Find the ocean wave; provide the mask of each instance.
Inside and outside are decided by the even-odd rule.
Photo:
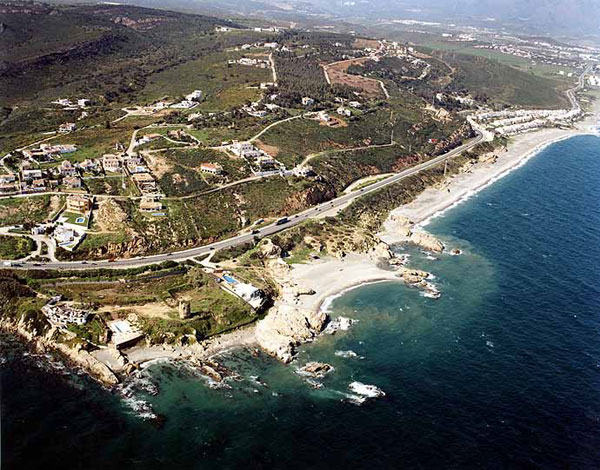
[[[323,331],[323,333],[332,335],[339,331],[347,331],[351,326],[359,321],[359,320],[341,316],[332,320],[328,323],[326,327]]]
[[[353,351],[351,350],[336,350],[334,354],[335,354],[335,356],[346,358],[354,358],[359,356]]]

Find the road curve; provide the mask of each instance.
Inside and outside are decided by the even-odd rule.
[[[288,222],[280,225],[274,223],[263,228],[256,234],[248,233],[210,244],[199,247],[176,252],[143,257],[125,259],[96,261],[49,262],[43,263],[21,262],[17,267],[23,269],[79,269],[108,268],[131,268],[158,263],[169,260],[176,261],[181,261],[196,257],[205,255],[213,251],[228,248],[250,242],[255,236],[266,237],[297,225],[309,219],[318,217],[325,210],[329,211],[349,203],[366,194],[372,193],[446,161],[475,146],[483,140],[483,134],[476,130],[477,136],[461,146],[430,160],[383,179],[367,187],[352,193],[346,194],[322,204],[312,207],[294,215],[288,216]]]

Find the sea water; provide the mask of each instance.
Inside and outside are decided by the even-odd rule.
[[[397,249],[409,253],[411,265],[432,272],[443,297],[437,300],[423,297],[419,291],[394,282],[378,283],[349,291],[329,304],[331,315],[354,320],[347,330],[324,336],[302,347],[295,363],[285,366],[264,355],[257,358],[244,349],[227,353],[220,360],[240,376],[221,385],[212,383],[185,364],[162,362],[150,366],[128,385],[128,398],[106,392],[81,375],[64,375],[59,363],[50,372],[8,337],[1,337],[2,468],[203,468],[524,468],[598,468],[600,462],[600,139],[585,135],[549,146],[524,166],[433,221],[426,228],[463,254],[434,256],[415,249]],[[335,368],[326,375],[312,380],[296,370],[308,361],[325,361]],[[143,420],[144,402],[162,420]]]

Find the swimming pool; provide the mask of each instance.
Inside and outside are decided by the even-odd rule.
[[[231,284],[234,284],[238,282],[236,279],[228,275],[223,275],[223,277],[226,281],[227,282]]]

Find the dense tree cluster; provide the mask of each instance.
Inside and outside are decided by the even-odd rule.
[[[321,61],[318,56],[311,54],[303,56],[297,56],[291,53],[280,53],[276,55],[275,61],[278,78],[278,104],[285,107],[294,107],[301,103],[302,97],[309,97],[321,104],[333,102],[335,97],[352,98],[354,89],[336,84],[331,85],[327,83]]]

